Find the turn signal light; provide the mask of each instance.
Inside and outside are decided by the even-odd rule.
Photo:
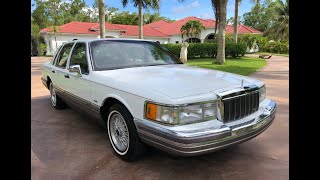
[[[148,103],[146,107],[146,118],[152,120],[156,120],[157,110],[157,105],[150,103]]]

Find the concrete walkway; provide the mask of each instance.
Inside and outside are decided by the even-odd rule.
[[[129,163],[122,161],[113,154],[105,133],[101,127],[89,118],[80,114],[72,109],[68,109],[57,111],[50,105],[49,92],[41,83],[39,65],[49,58],[32,58],[32,63],[31,132],[31,171],[33,180],[42,179],[256,179],[289,179],[288,136],[288,127],[289,121],[288,112],[288,57],[273,56],[262,70],[251,76],[263,80],[266,84],[268,97],[276,101],[278,106],[278,111],[274,123],[264,132],[254,139],[230,148],[206,155],[186,158],[173,158],[165,153],[154,150],[145,155],[140,161]]]

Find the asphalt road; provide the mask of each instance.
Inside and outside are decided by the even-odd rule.
[[[270,179],[274,180],[281,179],[289,179],[289,112],[288,105],[289,97],[288,80],[289,69],[288,65],[289,61],[288,57],[273,56],[265,68],[251,76],[265,81],[267,89],[267,96],[277,102],[278,109],[275,121],[267,130],[254,139],[227,149],[213,153],[196,157],[176,158],[154,149],[146,154],[141,160],[131,163],[124,162],[114,155],[103,128],[97,123],[88,117],[78,113],[72,109],[56,110],[50,105],[49,92],[42,84],[40,78],[41,73],[39,65],[49,59],[38,57],[31,58],[31,89],[31,172],[33,180],[42,179],[256,179]]]

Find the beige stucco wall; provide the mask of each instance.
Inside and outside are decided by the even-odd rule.
[[[62,34],[57,33],[56,36],[56,42],[53,34],[49,34],[45,33],[43,36],[46,42],[47,46],[47,55],[53,55],[59,46],[66,42],[71,41],[74,39],[84,40],[91,39],[95,39],[100,38],[100,35],[77,34]],[[182,41],[181,35],[172,35],[172,36],[168,38],[152,37],[144,37],[144,39],[156,41],[158,41],[162,44],[166,44],[168,43],[175,44],[178,40],[179,44],[183,42]],[[214,29],[212,28],[209,28],[202,30],[199,39],[200,39],[202,43],[208,34],[214,33]],[[109,36],[117,38],[121,38],[120,31],[106,31],[105,36]],[[128,38],[136,39],[139,37],[125,37]],[[188,39],[184,36],[184,40]]]
[[[55,38],[53,34],[44,34],[43,36],[46,42],[47,46],[47,55],[52,55],[56,52],[57,48],[58,47],[62,45],[62,44],[66,42],[71,41],[74,39],[84,40],[91,39],[95,39],[99,37],[98,35],[91,35],[73,34],[56,34],[56,38]],[[56,39],[56,41],[54,40]]]

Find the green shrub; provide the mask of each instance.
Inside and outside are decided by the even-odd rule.
[[[245,43],[240,43],[242,42],[237,43],[233,42],[228,42],[226,43],[225,52],[225,56],[230,56],[234,58],[242,56],[244,56],[244,55],[246,52],[247,47]]]
[[[188,59],[203,58],[212,58],[216,57],[217,51],[217,43],[190,43],[188,49]],[[246,44],[244,43],[239,43],[230,42],[226,43],[226,56],[230,56],[235,57],[243,56],[246,52]],[[180,56],[181,44],[162,44],[162,46],[179,58]]]
[[[179,58],[180,56],[181,44],[161,44],[163,48],[164,47],[165,48],[172,53],[177,57]]]
[[[245,43],[246,45],[249,49],[253,48],[254,44],[257,43],[262,36],[263,35],[255,34],[239,34],[238,37],[238,42]]]
[[[275,53],[283,54],[287,54],[289,51],[289,47],[287,42],[281,42],[269,41],[266,45],[264,49],[262,49],[266,52]]]
[[[233,38],[233,34],[225,34],[225,40],[226,42],[230,42],[234,41]],[[239,40],[239,36],[238,34],[238,38]],[[218,39],[217,37],[216,39]]]
[[[263,36],[264,35],[256,34],[239,34],[238,37],[238,43],[244,43],[246,47],[250,49],[256,44],[258,45],[260,53],[261,52],[266,52],[283,54],[287,54],[289,51],[289,47],[288,42],[281,42],[269,41],[268,38]],[[233,56],[231,57],[238,56],[235,49],[239,48],[238,51],[243,48],[243,45],[238,45],[242,47],[241,48],[239,47],[235,48],[233,44],[232,45],[233,39],[233,35],[231,34],[226,34],[226,44],[230,44],[226,46],[226,56]],[[233,46],[230,50],[229,46]]]
[[[39,56],[45,55],[46,49],[47,48],[46,44],[42,43],[40,43],[39,46]]]
[[[265,37],[262,36],[258,38],[256,42],[259,48],[259,51],[264,52],[265,52],[266,47],[268,43],[268,39],[269,38]]]
[[[274,49],[275,53],[283,54],[287,54],[289,50],[288,45],[288,44],[280,42],[277,42],[275,45]]]

